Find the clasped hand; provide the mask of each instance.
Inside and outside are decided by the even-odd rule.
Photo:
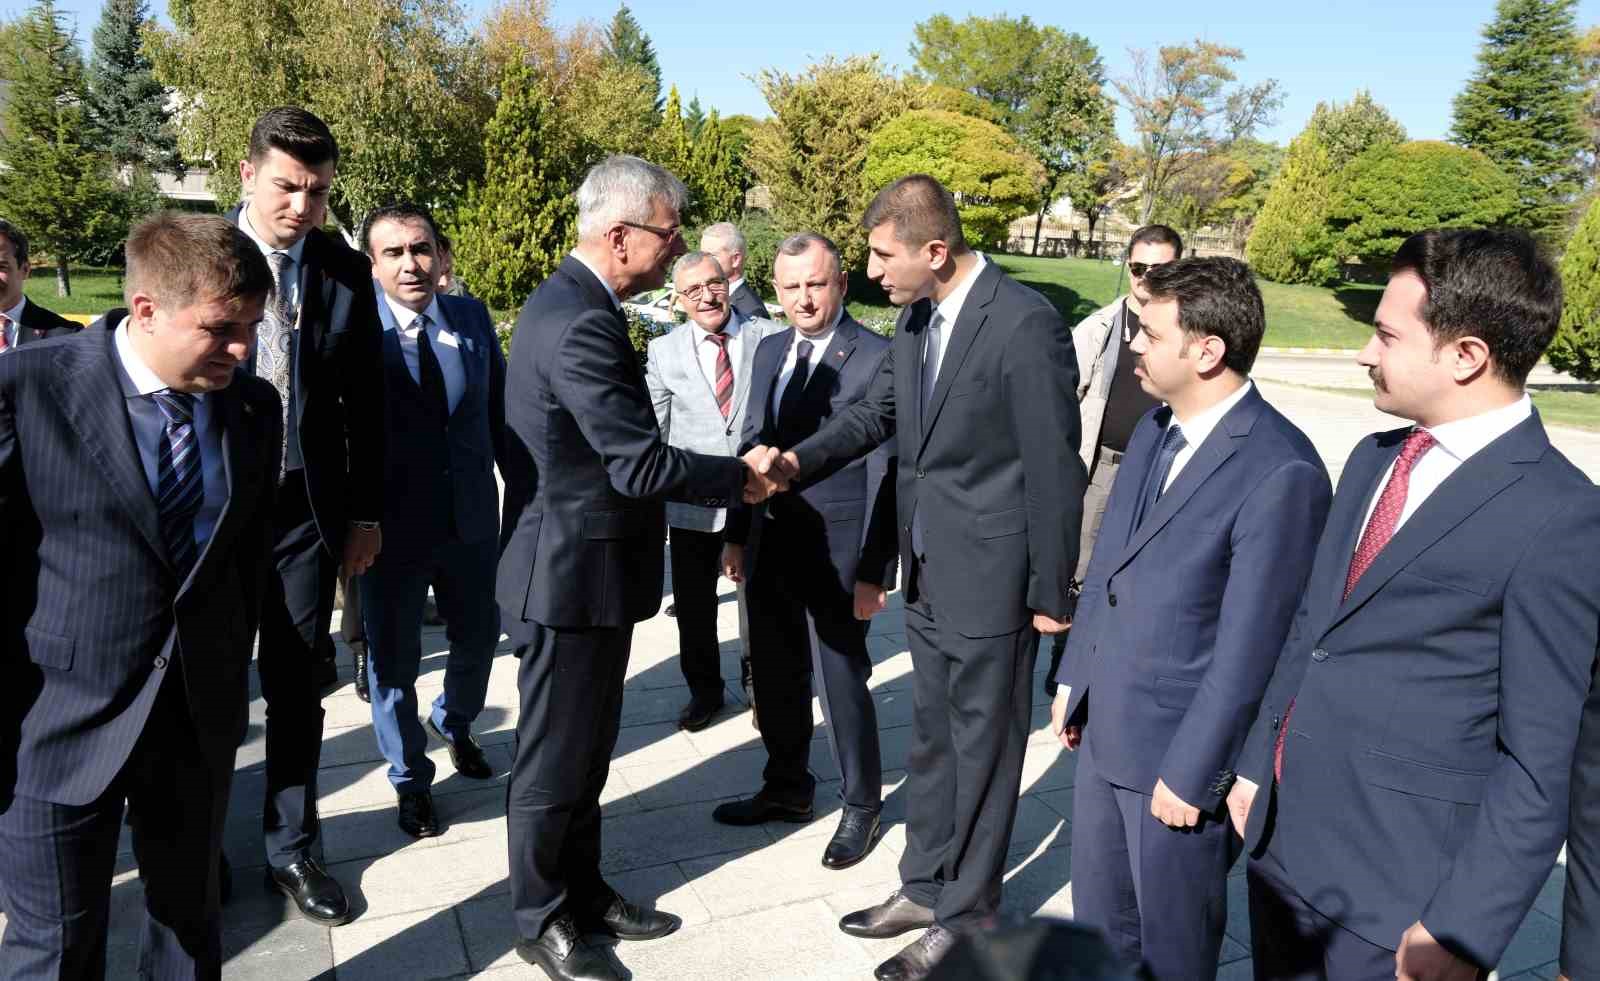
[[[774,494],[788,490],[790,483],[799,470],[798,460],[792,451],[782,452],[773,447],[758,445],[745,454],[743,459],[747,467],[743,498],[746,504],[755,504],[763,502]]]

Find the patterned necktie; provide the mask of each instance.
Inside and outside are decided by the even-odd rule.
[[[936,308],[931,314],[926,333],[922,379],[921,406],[924,430],[927,425],[927,412],[938,377],[941,359],[942,316]]]
[[[715,380],[713,387],[719,410],[724,419],[728,418],[731,412],[734,381],[730,358],[726,347],[730,338],[726,334],[719,332],[705,334],[705,340],[716,345],[718,349],[714,373]]]
[[[273,384],[280,396],[284,433],[288,432],[288,411],[291,394],[291,374],[294,355],[296,314],[290,301],[287,281],[294,260],[285,252],[275,251],[267,256],[274,283],[259,331],[256,356],[256,374]],[[287,434],[280,460],[280,478],[286,466]]]
[[[1176,456],[1188,444],[1178,422],[1173,421],[1166,430],[1150,474],[1150,481],[1144,491],[1133,528],[1137,530],[1148,513],[1152,510],[1162,494]]]
[[[418,350],[420,385],[424,400],[441,421],[447,421],[450,415],[447,391],[441,365],[433,348],[428,331],[431,321],[425,313],[414,318],[413,326],[417,331],[416,341]]]
[[[1359,580],[1393,537],[1404,509],[1409,489],[1409,477],[1415,464],[1436,442],[1431,434],[1421,429],[1414,429],[1407,437],[1392,470],[1369,519],[1351,561],[1342,598],[1347,600]],[[1281,783],[1284,747],[1294,704],[1292,699],[1279,726],[1274,752],[1274,777]]]
[[[0,313],[0,354],[8,350],[11,346],[9,338],[11,325],[14,323],[7,314]]]
[[[197,435],[193,421],[195,396],[165,390],[151,395],[166,421],[158,453],[157,478],[157,501],[161,534],[171,559],[181,576],[186,576],[197,556],[194,522],[203,498],[202,468]]]
[[[800,340],[795,347],[796,361],[790,378],[781,395],[778,412],[779,443],[786,448],[799,440],[791,438],[797,434],[798,416],[802,396],[809,379],[810,359],[814,346],[810,340]]]

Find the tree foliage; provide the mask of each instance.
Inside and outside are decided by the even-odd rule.
[[[1600,199],[1596,199],[1587,210],[1566,247],[1560,266],[1564,295],[1564,307],[1560,328],[1546,353],[1552,366],[1587,381],[1600,380]]]
[[[733,139],[723,126],[718,113],[714,109],[701,125],[697,138],[693,141],[687,177],[692,191],[691,218],[705,224],[721,221],[737,221],[743,213],[744,196],[749,184],[749,173],[736,153]]]
[[[926,82],[966,92],[996,106],[1003,125],[1012,128],[1041,84],[1045,70],[1062,61],[1070,61],[1084,68],[1097,84],[1104,71],[1096,47],[1081,35],[1066,33],[1053,26],[1035,24],[1028,16],[1015,18],[1002,14],[991,17],[971,16],[959,22],[944,14],[937,14],[914,26],[914,41],[910,48],[917,76]]]
[[[1153,219],[1180,229],[1188,237],[1203,227],[1218,226],[1227,229],[1233,246],[1242,250],[1264,201],[1282,166],[1286,151],[1280,146],[1251,138],[1235,141],[1227,150],[1212,153],[1182,170],[1173,180],[1152,214]]]
[[[1037,254],[1044,216],[1055,200],[1069,191],[1068,182],[1076,176],[1088,177],[1091,166],[1110,157],[1115,141],[1115,110],[1094,74],[1077,60],[1057,59],[1046,65],[1017,125],[1024,144],[1039,163],[1044,176],[1037,205],[1032,250]]]
[[[1328,211],[1328,224],[1335,237],[1339,256],[1354,257],[1368,264],[1385,265],[1408,236],[1427,228],[1493,226],[1518,217],[1521,206],[1516,182],[1483,153],[1433,140],[1379,146],[1357,157],[1342,171]]]
[[[692,149],[687,126],[682,114],[680,97],[676,86],[672,86],[668,94],[652,144],[652,151],[648,156],[656,163],[682,178],[688,174]]]
[[[1084,216],[1088,229],[1089,240],[1093,239],[1095,228],[1104,210],[1109,208],[1127,184],[1135,165],[1133,150],[1113,139],[1102,156],[1091,160],[1082,172],[1069,172],[1062,182],[1062,190],[1076,212]]]
[[[942,182],[954,195],[966,238],[974,247],[987,248],[1004,241],[1009,223],[1032,210],[1045,179],[1043,169],[1018,141],[993,123],[944,110],[911,110],[880,127],[870,140],[865,169],[866,185],[874,190],[910,173],[927,173]]]
[[[1583,99],[1574,18],[1576,0],[1498,0],[1495,19],[1485,27],[1476,72],[1455,101],[1451,140],[1484,153],[1517,181],[1524,226],[1548,241],[1563,236],[1575,201],[1582,188],[1585,135],[1581,121]]]
[[[156,80],[150,60],[142,50],[142,32],[150,21],[146,0],[107,0],[92,36],[93,52],[87,76],[89,117],[96,142],[120,165],[183,173],[183,163],[167,109],[165,88]]]
[[[640,67],[652,79],[651,97],[654,108],[658,113],[661,108],[662,73],[653,44],[626,4],[621,4],[607,29],[605,44],[607,53],[618,63]]]

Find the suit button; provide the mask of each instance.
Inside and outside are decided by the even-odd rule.
[[[1108,602],[1109,606],[1113,607],[1117,606],[1117,596],[1113,593],[1108,595]]]
[[[925,471],[919,468],[916,472],[916,477],[919,479],[923,479],[925,476]]]
[[[164,669],[167,664],[167,660],[164,656],[158,655],[154,660],[154,666],[158,669]]]
[[[1327,660],[1330,655],[1326,650],[1318,648],[1313,650],[1311,656],[1314,661],[1321,662]]]
[[[1280,728],[1282,719],[1280,715],[1274,715],[1271,724],[1272,731],[1276,731]]]

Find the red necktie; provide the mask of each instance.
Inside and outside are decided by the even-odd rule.
[[[6,314],[0,313],[0,353],[8,350],[11,345],[8,338],[11,325],[13,322]]]
[[[1404,509],[1408,493],[1410,473],[1417,460],[1435,444],[1435,438],[1425,430],[1415,428],[1407,437],[1386,484],[1374,508],[1352,558],[1343,595],[1347,600],[1362,576],[1393,537]],[[1274,776],[1281,783],[1283,753],[1294,704],[1292,699],[1278,730],[1274,754]]]
[[[727,349],[729,337],[721,332],[707,334],[705,339],[718,347],[714,373],[715,381],[713,386],[719,409],[725,420],[731,413],[734,382],[730,359]]]

